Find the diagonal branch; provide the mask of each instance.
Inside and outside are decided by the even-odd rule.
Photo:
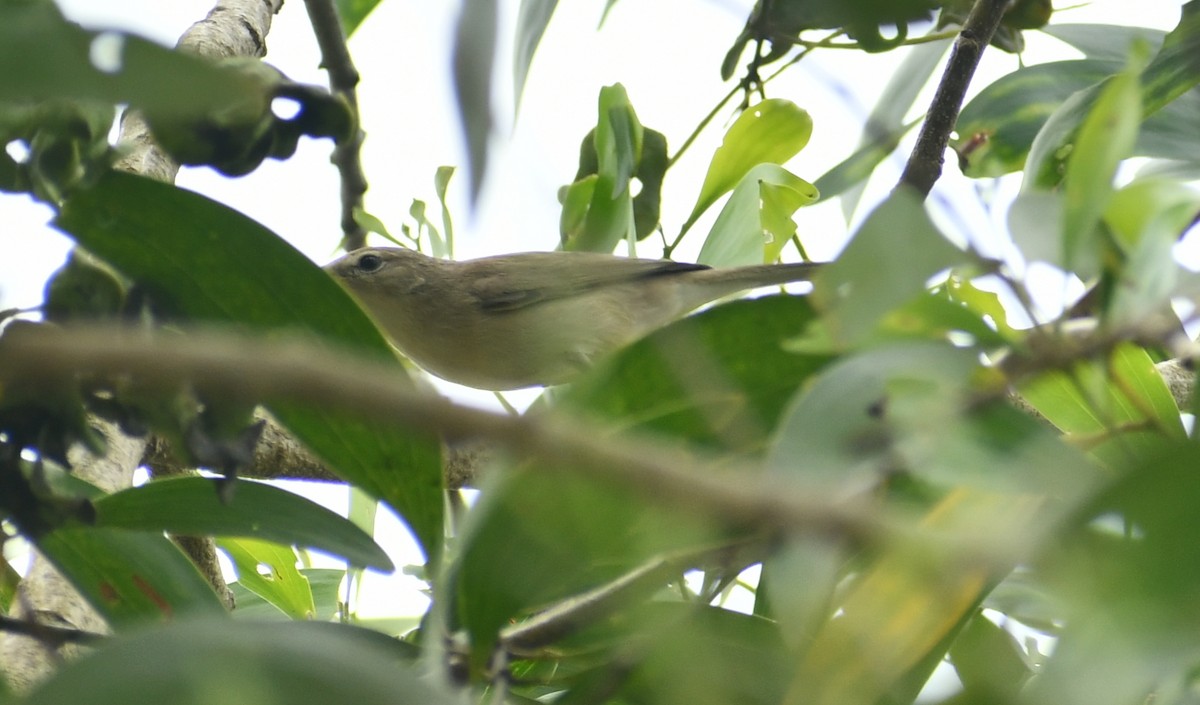
[[[305,0],[306,7],[322,56],[322,65],[329,74],[331,88],[335,95],[341,96],[349,106],[356,122],[352,137],[336,144],[332,157],[341,177],[341,186],[343,243],[347,252],[365,246],[366,232],[355,217],[355,211],[362,208],[364,195],[368,187],[361,160],[361,149],[365,135],[358,123],[359,109],[356,90],[360,77],[349,52],[344,31],[333,0]]]
[[[913,188],[923,197],[927,196],[941,174],[944,157],[950,134],[954,128],[966,93],[984,50],[988,45],[1009,4],[1009,0],[976,0],[959,34],[913,149],[897,187],[907,186]]]

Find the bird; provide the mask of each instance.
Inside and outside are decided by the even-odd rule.
[[[714,268],[699,264],[583,252],[525,252],[458,261],[434,258],[406,247],[365,247],[349,253],[324,267],[364,308],[398,350],[423,369],[445,380],[484,390],[500,391],[566,383],[604,356],[710,302],[749,289],[811,279],[822,264],[809,262]]]

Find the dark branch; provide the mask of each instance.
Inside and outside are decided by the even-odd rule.
[[[960,32],[913,149],[897,187],[908,186],[914,189],[923,197],[927,196],[940,175],[950,134],[954,128],[966,93],[984,50],[989,43],[1009,4],[1008,0],[976,0]]]
[[[344,236],[344,247],[348,251],[365,246],[366,233],[355,217],[355,211],[363,206],[363,197],[368,187],[361,161],[361,148],[365,137],[358,122],[359,110],[356,91],[360,78],[349,52],[344,31],[333,0],[305,0],[306,7],[322,56],[322,65],[328,72],[332,91],[344,99],[355,117],[356,124],[351,138],[336,143],[332,159],[340,174],[342,209],[341,225]]]

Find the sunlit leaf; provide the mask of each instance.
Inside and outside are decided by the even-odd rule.
[[[293,549],[273,543],[249,539],[224,538],[217,545],[228,554],[236,566],[239,583],[275,606],[292,619],[301,620],[314,619],[316,610],[308,580],[298,571],[296,554]]]
[[[818,195],[814,186],[775,164],[763,163],[752,168],[740,181],[714,223],[697,258],[700,263],[716,266],[735,266],[775,261],[796,229],[791,216],[800,207],[815,201]]]
[[[749,107],[728,130],[722,143],[714,155],[694,207],[683,227],[684,232],[690,228],[704,211],[723,195],[733,189],[753,167],[763,163],[782,164],[795,155],[807,144],[812,131],[812,120],[808,113],[790,101],[779,99],[768,99]]]

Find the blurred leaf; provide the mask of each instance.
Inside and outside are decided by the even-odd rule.
[[[72,198],[54,222],[82,245],[149,290],[156,303],[191,320],[250,324],[261,330],[319,331],[322,336],[390,361],[395,359],[389,346],[363,312],[337,284],[288,243],[250,219],[202,196],[146,179],[114,173]],[[436,562],[441,549],[443,528],[442,474],[438,446],[432,439],[412,435],[392,425],[290,404],[273,404],[272,411],[288,429],[350,481],[392,505],[413,530],[431,562]]]
[[[1174,250],[1178,241],[1200,212],[1200,192],[1176,182],[1159,179],[1135,181],[1114,194],[1108,204],[1104,220],[1118,240],[1127,247],[1128,260],[1119,272],[1112,303],[1108,311],[1108,319],[1115,326],[1134,325],[1155,316],[1170,315],[1170,297],[1174,294],[1179,277],[1179,267],[1174,257]]]
[[[105,619],[109,624],[118,629],[148,622],[166,622],[198,614],[225,615],[225,610],[211,587],[185,555],[162,534],[89,527],[85,528],[60,528],[37,539],[37,547]]]
[[[819,196],[814,186],[775,164],[763,163],[750,169],[736,186],[710,231],[698,256],[697,262],[714,266],[733,266],[774,262],[797,229],[791,215],[800,207],[816,201]]]
[[[617,424],[624,430],[645,430],[737,452],[758,452],[773,429],[782,410],[796,389],[828,360],[827,356],[786,353],[781,344],[809,323],[815,315],[804,297],[774,296],[728,303],[686,318],[634,344],[592,369],[556,395],[556,406]]]
[[[519,10],[515,35],[513,64],[514,110],[519,110],[524,87],[533,57],[557,4],[557,0],[522,0]]]
[[[217,106],[236,104],[254,95],[254,85],[235,72],[215,66],[210,62],[131,35],[109,33],[115,66],[111,71],[101,69],[88,59],[96,34],[65,20],[54,2],[0,2],[0,100],[14,102],[39,101],[61,98],[130,104],[140,107],[181,114],[204,113]],[[37,56],[39,61],[29,61],[30,56]]]
[[[292,548],[268,542],[251,539],[222,538],[216,545],[227,553],[236,566],[239,583],[279,609],[290,618],[296,620],[311,620],[315,618],[316,609],[311,589],[307,580],[297,568],[297,556]]]
[[[791,102],[783,99],[767,99],[746,109],[728,130],[721,145],[714,154],[696,203],[682,229],[685,233],[713,203],[743,180],[751,169],[762,163],[782,164],[795,155],[807,144],[812,132],[812,120],[808,113]]]
[[[999,347],[1008,343],[1011,339],[996,332],[979,313],[946,294],[944,289],[923,293],[907,304],[892,311],[881,321],[880,325],[870,338],[870,343],[881,343],[887,341],[918,339],[955,342],[981,348]],[[970,337],[965,340],[960,336],[964,334]]]
[[[1144,701],[1157,692],[1165,702],[1186,702],[1194,679],[1195,656],[1200,650],[1200,616],[1194,596],[1200,592],[1200,536],[1194,510],[1200,500],[1200,452],[1193,441],[1159,439],[1114,457],[1115,482],[1077,515],[1073,532],[1065,532],[1057,547],[1040,560],[1063,607],[1065,627],[1050,659],[1025,693],[1028,702],[1068,705],[1112,705]]]
[[[350,37],[382,0],[334,0],[346,37]]]
[[[497,20],[497,0],[467,0],[463,4],[456,27],[453,54],[454,87],[468,155],[470,179],[470,197],[473,204],[477,202],[487,168],[490,136],[493,125],[491,101],[491,74],[496,52]]]
[[[1100,251],[1098,225],[1113,190],[1113,182],[1118,165],[1132,150],[1141,120],[1139,93],[1139,75],[1143,60],[1136,51],[1129,66],[1107,82],[1080,128],[1066,168],[1063,192],[1063,267],[1087,279],[1098,272]]]
[[[1028,261],[1047,262],[1059,267],[1063,266],[1062,258],[1066,251],[1063,241],[1063,222],[1064,200],[1061,192],[1051,191],[1030,190],[1019,193],[1012,203],[1007,214],[1007,224],[1015,243]]]
[[[1200,80],[1200,3],[1190,2],[1184,5],[1179,24],[1167,35],[1162,47],[1141,74],[1142,100],[1141,113],[1143,120],[1156,113],[1191,90]],[[1022,190],[1053,187],[1062,177],[1061,162],[1071,151],[1063,149],[1072,143],[1078,130],[1110,78],[1072,95],[1044,123],[1030,147]],[[1194,123],[1198,102],[1190,106]]]
[[[796,398],[784,414],[767,459],[767,468],[803,488],[843,496],[858,495],[900,471],[942,491],[957,487],[973,487],[990,492],[1071,497],[1090,486],[1094,473],[1081,456],[1044,426],[1000,401],[980,401],[996,395],[999,383],[978,367],[978,351],[942,343],[896,342],[847,357],[824,369]],[[1043,472],[1044,463],[1057,468],[1054,473]]]
[[[287,491],[252,481],[239,481],[228,503],[219,499],[215,481],[197,477],[159,480],[107,496],[95,502],[98,526],[198,536],[240,536],[283,544],[314,548],[344,558],[353,566],[393,570],[394,566],[383,550],[363,531],[339,515],[309,500]]]
[[[893,73],[886,87],[877,100],[864,125],[855,154],[822,176],[815,184],[824,199],[848,190],[842,197],[841,206],[844,219],[849,223],[865,190],[866,180],[880,162],[895,150],[904,134],[921,120],[915,120],[905,126],[904,120],[952,43],[947,39],[911,47],[907,55]],[[826,194],[825,187],[833,187],[836,192]]]
[[[825,314],[824,320],[835,340],[851,343],[862,338],[890,311],[914,299],[923,291],[929,278],[945,269],[967,261],[968,257],[944,238],[930,219],[919,199],[907,190],[897,190],[876,208],[859,229],[841,256],[823,269],[816,281],[813,296],[817,308]]]
[[[777,704],[784,691],[790,665],[776,627],[770,621],[709,606],[659,602],[644,605],[614,620],[620,630],[605,664],[577,678],[568,693],[555,702],[565,705],[599,702],[606,695],[604,702],[658,703],[688,703],[692,705],[725,705],[732,702],[747,705]]]
[[[994,326],[1001,336],[1010,341],[1017,341],[1021,334],[1008,323],[1008,313],[997,294],[977,286],[968,279],[952,275],[940,289],[951,300],[959,303]]]
[[[835,592],[847,559],[845,548],[823,538],[802,536],[791,539],[778,548],[763,562],[762,571],[755,595],[754,614],[767,617],[778,624],[781,635],[790,649],[799,649],[810,642],[833,609]]]
[[[1011,634],[991,621],[980,612],[976,612],[950,648],[949,656],[966,691],[997,699],[1001,702],[1012,701],[1033,673],[1031,667],[1024,661],[1024,654],[1019,645]]]
[[[914,547],[894,546],[849,584],[839,605],[842,616],[829,620],[802,654],[784,704],[834,705],[875,702],[899,688],[908,692],[897,701],[908,702],[918,694],[907,675],[914,669],[923,670],[922,677],[910,680],[923,682],[978,606],[981,599],[1003,570],[989,569],[984,559],[952,558]],[[997,535],[1021,531],[1043,505],[1028,498],[965,491],[950,493],[920,521],[921,529],[935,535],[954,536],[957,529],[969,527],[974,534],[986,525]]]
[[[1028,567],[1019,567],[1006,577],[985,599],[983,607],[1003,614],[1006,619],[1013,619],[1025,625],[1049,635],[1056,635],[1062,625],[1062,607],[1051,593],[1042,576]]]
[[[109,266],[76,247],[70,254],[65,264],[52,275],[46,286],[42,310],[46,320],[57,323],[64,323],[74,320],[114,319],[124,308],[126,293],[126,284]]]
[[[1155,52],[1160,50],[1167,33],[1161,30],[1143,27],[1108,24],[1086,24],[1056,23],[1047,25],[1041,31],[1064,42],[1082,52],[1087,58],[1123,64],[1127,61],[1130,48],[1137,41],[1142,41]]]
[[[727,53],[721,67],[722,80],[729,80],[747,43],[770,42],[770,51],[757,50],[748,68],[749,75],[755,76],[761,67],[786,55],[802,31],[813,29],[838,29],[857,42],[864,52],[881,52],[895,48],[907,39],[909,21],[928,19],[939,3],[928,0],[758,0],[752,9],[743,30]],[[895,26],[895,31],[886,39],[880,31],[883,26]]]
[[[234,701],[241,705],[274,705],[278,703],[354,703],[358,705],[394,705],[399,702],[432,705],[461,704],[461,698],[405,663],[405,645],[375,632],[343,625],[317,623],[255,624],[215,620],[188,620],[111,641],[85,657],[67,664],[19,702],[23,705],[113,705],[133,703],[171,703],[175,705],[206,705]]]
[[[610,581],[650,559],[669,552],[708,546],[724,538],[724,531],[693,516],[652,504],[625,488],[593,482],[578,474],[525,468],[497,474],[473,508],[460,535],[460,555],[447,584],[453,596],[453,629],[464,629],[470,636],[472,670],[485,667],[500,629],[532,611]],[[623,598],[631,601],[649,596],[658,586],[649,585],[638,596],[628,589]]]

